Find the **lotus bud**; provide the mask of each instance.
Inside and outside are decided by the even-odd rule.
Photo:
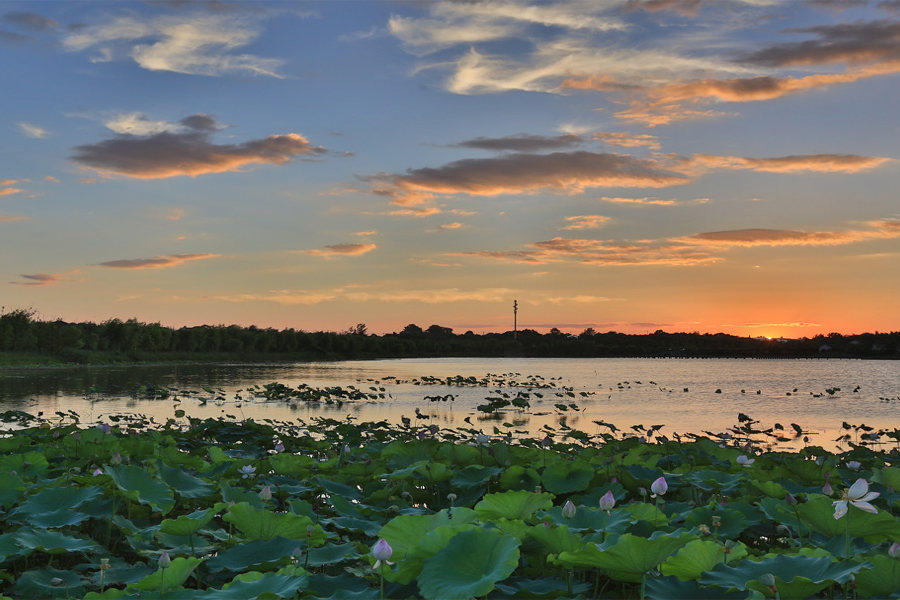
[[[60,585],[62,585],[66,583],[63,579],[56,577],[55,577],[50,580],[50,584],[55,586]]]
[[[831,482],[826,481],[826,482],[822,489],[823,494],[828,495],[832,495],[833,493],[833,489],[830,483]]]
[[[274,449],[276,453],[280,453],[284,452],[285,448],[283,444],[284,443],[278,442],[274,447]]]
[[[776,583],[774,575],[767,573],[758,577],[758,582],[767,587],[774,593],[778,592],[775,584]]]
[[[542,445],[546,447],[552,445],[553,441],[551,437],[548,434],[542,441]]]
[[[392,553],[392,549],[386,540],[382,538],[375,544],[372,551],[375,558],[379,561],[386,561],[391,557]]]
[[[271,486],[267,485],[259,492],[259,496],[262,501],[268,501],[272,499],[272,495]]]
[[[567,519],[574,517],[576,513],[576,508],[574,504],[571,500],[567,500],[562,509],[562,516]]]
[[[451,493],[447,495],[447,498],[451,503],[457,500],[458,496],[454,493]]]
[[[900,546],[897,542],[893,542],[888,550],[888,554],[891,558],[896,559],[900,559]]]
[[[784,499],[786,503],[790,506],[794,506],[798,504],[798,503],[797,499],[792,495],[793,494],[787,493]]]
[[[608,512],[615,506],[616,500],[611,490],[608,490],[600,500],[599,504],[599,508],[604,511]]]
[[[489,443],[490,441],[490,436],[489,436],[485,434],[480,434],[476,436],[476,443],[480,445],[485,445]]]
[[[658,496],[662,496],[667,492],[668,488],[667,483],[664,477],[660,477],[651,484],[651,491],[654,495]]]
[[[94,476],[98,476],[103,474],[103,471],[99,468],[98,468],[94,470],[93,473]]]
[[[115,466],[121,464],[122,460],[122,458],[121,454],[117,451],[113,455],[110,460],[110,463]]]
[[[171,564],[171,558],[165,550],[160,557],[158,563],[160,568],[163,569],[168,568]]]

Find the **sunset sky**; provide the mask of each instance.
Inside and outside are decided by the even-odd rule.
[[[512,302],[517,299],[519,329],[645,333],[657,330],[795,337],[900,330],[900,0],[621,0],[397,2],[0,1],[0,302],[6,309],[33,308],[41,320],[92,321],[133,318],[174,327],[216,324],[340,331],[363,322],[373,334],[398,331],[410,323],[451,327],[456,333],[512,330]]]

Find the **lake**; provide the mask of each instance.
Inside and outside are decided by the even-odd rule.
[[[188,416],[267,419],[293,421],[323,416],[339,419],[410,421],[444,427],[473,427],[491,435],[496,428],[542,437],[548,431],[557,436],[562,425],[592,433],[608,431],[593,421],[603,421],[627,430],[633,425],[665,425],[662,434],[722,432],[738,423],[738,413],[746,414],[767,428],[779,423],[792,434],[791,422],[800,425],[813,443],[833,450],[843,422],[892,430],[900,427],[900,361],[837,360],[673,359],[522,359],[446,358],[275,364],[231,364],[127,366],[0,370],[0,405],[5,410],[20,410],[49,417],[58,411],[78,413],[84,422],[97,422],[116,414],[142,414],[163,422],[181,408]],[[304,383],[316,387],[353,385],[366,392],[386,394],[384,400],[362,400],[337,404],[273,401],[253,397],[245,390],[274,382],[294,387]],[[529,410],[507,410],[496,417],[476,409],[498,390],[512,397],[519,391],[529,394]],[[491,374],[505,386],[416,385],[413,380],[461,376],[482,379]],[[179,390],[167,399],[132,398],[128,391],[140,384]],[[453,401],[430,401],[425,398],[451,395]],[[506,387],[511,381],[530,385]]]

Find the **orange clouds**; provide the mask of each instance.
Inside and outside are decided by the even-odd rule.
[[[600,228],[610,220],[610,217],[598,215],[583,215],[579,216],[570,216],[564,218],[571,224],[561,227],[561,229],[566,230],[595,229]]]
[[[900,221],[887,220],[871,222],[872,230],[829,231],[811,232],[788,230],[750,229],[701,233],[679,239],[684,243],[696,243],[717,246],[742,246],[746,247],[757,246],[812,245],[837,245],[853,243],[876,239],[887,239],[900,237]]]
[[[85,167],[92,168],[102,173],[111,173],[139,179],[155,179],[235,171],[252,164],[284,164],[299,155],[315,155],[325,153],[325,148],[311,145],[304,136],[294,133],[275,135],[238,144],[217,145],[209,138],[216,128],[215,123],[208,115],[191,115],[180,122],[188,131],[180,133],[166,131],[146,136],[122,135],[94,144],[81,145],[74,148],[73,161]]]
[[[572,259],[583,264],[612,265],[664,265],[683,266],[721,261],[719,253],[733,247],[808,245],[837,245],[900,237],[900,220],[870,221],[871,230],[808,232],[788,230],[752,229],[700,233],[689,236],[662,240],[620,241],[607,240],[558,238],[529,244],[527,250],[462,252],[450,255],[484,258],[509,262],[539,264]]]
[[[372,178],[382,180],[373,186],[375,193],[393,196],[395,203],[408,204],[410,195],[418,197],[424,194],[450,194],[463,193],[479,196],[493,196],[503,194],[522,194],[552,191],[574,194],[592,187],[664,187],[687,183],[688,179],[684,175],[659,168],[653,162],[625,155],[577,151],[566,153],[560,152],[542,155],[524,154],[513,154],[492,158],[459,160],[437,168],[410,169],[406,174]]]
[[[23,274],[20,276],[28,281],[12,281],[11,284],[29,286],[43,286],[52,285],[64,280],[62,277],[56,274],[50,274],[39,273],[35,274]]]
[[[535,250],[505,251],[490,251],[457,253],[453,255],[479,257],[512,262],[542,264],[572,258],[583,264],[614,265],[688,265],[716,261],[721,259],[703,250],[683,244],[663,244],[651,242],[631,242],[625,243],[601,240],[554,238],[550,240],[528,244]]]
[[[365,254],[377,248],[375,244],[351,243],[344,244],[328,245],[321,249],[309,250],[305,253],[328,258],[338,256],[357,256]]]
[[[749,169],[754,171],[784,173],[805,172],[830,172],[857,173],[871,170],[892,160],[884,157],[869,157],[854,155],[822,154],[806,155],[798,155],[769,158],[734,157],[694,154],[684,165],[690,171],[702,171],[710,169]]]
[[[0,196],[9,195],[22,192],[23,191],[22,189],[12,188],[2,188],[4,189],[0,189]]]
[[[100,266],[123,269],[155,269],[173,267],[192,260],[199,260],[222,256],[219,254],[176,254],[172,255],[143,259],[124,259],[104,262],[98,264]]]

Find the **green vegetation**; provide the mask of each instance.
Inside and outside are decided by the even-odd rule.
[[[555,329],[545,334],[529,329],[497,334],[454,333],[450,328],[433,325],[424,330],[412,323],[399,332],[381,335],[368,334],[365,324],[359,324],[344,332],[309,332],[297,330],[217,325],[206,325],[173,329],[156,323],[111,319],[99,324],[37,320],[31,310],[18,309],[0,314],[0,365],[101,364],[128,362],[306,361],[315,360],[476,356],[491,357],[513,356],[532,357],[730,357],[771,358],[816,357],[900,358],[900,332],[843,336],[838,333],[794,340],[770,340],[738,337],[724,334],[668,333],[661,331],[645,335],[632,335],[613,332],[600,333],[588,328],[577,336],[564,334]]]
[[[598,423],[597,433],[569,429],[538,440],[476,430],[318,418],[308,422],[199,420],[178,411],[163,424],[141,416],[114,417],[99,424],[85,424],[71,411],[42,420],[18,411],[2,415],[13,429],[0,436],[0,594],[3,598],[176,599],[279,598],[791,598],[895,597],[900,591],[900,472],[896,430],[845,441],[847,450],[837,454],[812,445],[795,454],[763,450],[768,434],[746,415],[729,432],[667,439],[657,427],[636,426],[626,435],[610,424]],[[275,384],[265,390],[277,397],[285,392]]]

